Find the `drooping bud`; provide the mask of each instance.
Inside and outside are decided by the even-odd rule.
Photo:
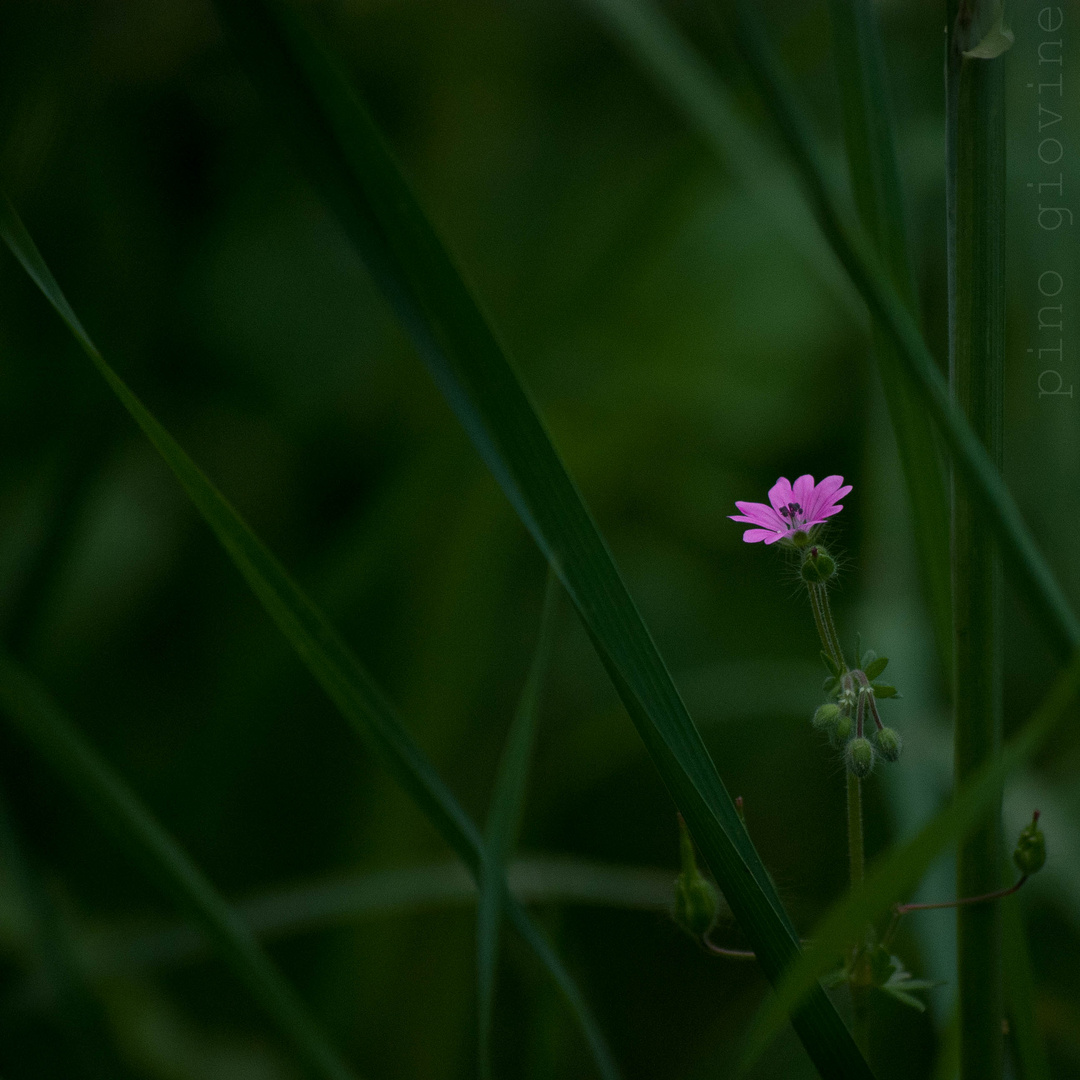
[[[836,726],[832,734],[835,740],[836,745],[843,746],[850,738],[852,734],[854,726],[854,722],[852,716],[848,713],[841,713],[837,721]]]
[[[832,703],[827,703],[818,707],[812,719],[812,727],[816,731],[832,735],[841,714],[839,707]]]
[[[894,763],[898,761],[902,747],[902,741],[899,733],[889,727],[883,727],[875,733],[876,750],[886,762]]]
[[[1046,859],[1045,838],[1038,824],[1040,812],[1035,811],[1031,822],[1021,831],[1016,848],[1013,854],[1013,860],[1020,872],[1026,876],[1036,873],[1044,864]]]
[[[677,923],[695,937],[701,937],[709,930],[716,918],[718,907],[718,897],[715,887],[701,875],[697,865],[691,836],[683,818],[679,814],[681,871],[675,881],[675,893],[674,916]]]
[[[816,544],[807,549],[801,567],[801,575],[804,581],[810,584],[821,584],[826,582],[836,573],[836,565],[834,560],[822,545]]]
[[[845,754],[845,762],[847,769],[860,779],[864,778],[871,772],[874,761],[874,751],[869,739],[862,737],[857,737],[848,742]]]

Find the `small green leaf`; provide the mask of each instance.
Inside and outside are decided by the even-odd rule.
[[[888,698],[897,697],[898,695],[895,687],[885,684],[873,684],[872,687],[876,698]]]
[[[1014,44],[1015,38],[1012,30],[1004,24],[1004,5],[999,5],[994,23],[987,32],[976,45],[962,53],[965,58],[974,59],[994,59],[1000,56]]]
[[[926,1011],[926,1006],[924,1002],[910,994],[896,987],[887,984],[879,988],[885,993],[889,995],[899,1002],[921,1013]]]
[[[828,677],[823,681],[822,688],[825,693],[829,694],[833,694],[840,688],[840,682],[838,678],[834,676]]]
[[[873,680],[883,673],[889,662],[888,657],[876,657],[868,663],[864,663],[862,669],[869,680]]]
[[[840,673],[839,667],[831,657],[822,649],[819,654],[826,668],[834,678],[839,677]]]

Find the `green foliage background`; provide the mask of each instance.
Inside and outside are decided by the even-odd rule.
[[[617,559],[730,792],[745,797],[749,829],[799,927],[807,931],[845,887],[842,771],[808,728],[822,673],[806,601],[779,553],[742,545],[732,501],[762,499],[777,475],[841,473],[856,486],[833,533],[845,567],[835,600],[842,633],[886,652],[904,700],[883,706],[907,740],[904,762],[866,785],[870,855],[929,817],[949,788],[947,695],[921,593],[893,440],[868,354],[865,316],[827,254],[792,241],[782,224],[797,204],[768,215],[733,182],[583,7],[489,0],[441,5],[375,1],[303,5],[364,96],[511,353]],[[205,4],[119,2],[6,5],[0,14],[0,178],[100,348],[338,625],[471,814],[480,821],[535,641],[545,574],[541,557],[451,415],[335,221],[308,185]],[[446,864],[450,855],[422,816],[360,748],[257,605],[166,469],[82,358],[14,260],[0,257],[0,632],[227,895],[238,897],[375,870]],[[0,728],[1,1068],[5,1076],[290,1077],[298,1069],[229,973],[213,959],[109,965],[145,923],[172,920],[170,904],[15,738]],[[475,1070],[474,914],[466,905],[416,900],[399,910],[274,940],[271,951],[364,1077],[464,1077]],[[537,912],[584,989],[628,1077],[726,1076],[766,987],[756,968],[706,958],[660,911],[549,900]],[[658,871],[656,882],[675,876],[675,811],[576,619],[564,605],[544,697],[520,849]],[[1026,182],[1042,180],[1029,83],[1037,72],[1035,5],[1018,5],[1010,70],[1010,268],[1006,478],[1075,606],[1080,594],[1073,539],[1080,514],[1080,404],[1038,394],[1037,275],[1057,267],[1075,305],[1078,262],[1061,235],[1038,230]],[[1051,861],[1021,896],[1035,964],[1037,1014],[1059,1075],[1080,1067],[1080,818],[1073,739],[1007,789],[1007,835],[1040,807]],[[881,7],[924,327],[937,357],[945,354],[942,11],[922,2]],[[529,952],[507,934],[496,1004],[496,1072],[524,1076],[592,1076],[581,1038]],[[770,26],[841,181],[846,176],[826,4],[770,5]],[[951,987],[941,988],[925,1017],[883,1009],[879,1025],[904,1052],[879,1054],[881,1076],[947,1075]],[[1050,682],[1050,650],[1011,597],[1005,717],[1019,722]],[[769,139],[772,133],[732,48],[700,6],[670,8]],[[952,916],[930,912],[910,919],[900,943],[915,972],[949,980]],[[34,911],[49,911],[87,974],[88,996],[56,982],[33,930]],[[762,1077],[812,1075],[791,1035],[757,1066]],[[953,894],[945,865],[928,877],[920,899]],[[774,201],[790,197],[780,174],[759,177]],[[726,922],[717,935],[738,948],[739,928]]]

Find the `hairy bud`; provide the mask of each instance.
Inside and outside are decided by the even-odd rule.
[[[886,762],[894,763],[898,761],[902,747],[902,741],[899,733],[889,727],[883,727],[876,732],[875,740],[877,751]]]
[[[862,737],[856,737],[847,744],[845,755],[845,762],[847,769],[860,779],[865,777],[871,772],[874,761],[874,751],[869,739]]]
[[[833,577],[836,571],[835,561],[822,545],[816,544],[807,549],[801,567],[801,575],[804,581],[810,584],[823,584]]]
[[[818,707],[812,719],[812,726],[814,730],[828,734],[832,734],[841,714],[839,707],[832,703],[827,703]]]

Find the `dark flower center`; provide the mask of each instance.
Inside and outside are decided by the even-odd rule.
[[[794,522],[797,515],[802,515],[803,511],[801,505],[796,502],[792,502],[779,509],[779,513],[784,517]]]

